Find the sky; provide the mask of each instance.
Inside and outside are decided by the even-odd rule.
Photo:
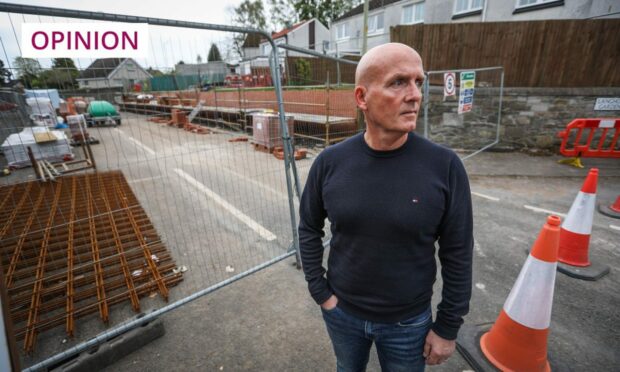
[[[2,2],[18,4],[101,12],[196,22],[231,25],[232,10],[243,0],[153,0],[141,1],[119,0],[31,0],[27,1],[10,0]],[[233,33],[167,27],[149,26],[149,57],[136,60],[145,68],[152,67],[164,70],[172,68],[177,61],[195,62],[198,54],[205,63],[211,43],[215,43],[224,58]],[[14,58],[21,55],[19,45],[21,41],[21,24],[25,22],[40,23],[49,23],[96,22],[96,21],[20,14],[0,12],[0,36],[2,43],[0,47],[0,59],[4,61],[5,67],[12,65]],[[85,69],[93,59],[74,59],[78,68]],[[40,59],[42,67],[50,67],[51,61],[47,59]]]

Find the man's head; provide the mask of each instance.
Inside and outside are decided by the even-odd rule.
[[[415,129],[421,101],[421,87],[424,80],[424,75],[421,58],[415,50],[403,44],[397,43],[389,43],[372,48],[361,59],[356,69],[355,82],[355,95],[357,106],[364,112],[369,132],[374,129],[384,132],[390,132],[407,133]]]

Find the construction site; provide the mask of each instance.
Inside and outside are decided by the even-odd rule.
[[[334,370],[336,362],[319,308],[309,296],[299,257],[299,201],[310,167],[321,152],[365,130],[364,119],[355,102],[352,81],[357,62],[306,50],[316,78],[302,80],[287,60],[280,60],[270,34],[259,35],[276,50],[265,66],[257,63],[248,75],[228,73],[221,83],[177,89],[184,78],[176,77],[167,90],[144,89],[163,82],[163,77],[132,81],[124,87],[95,89],[15,88],[0,90],[0,170],[0,290],[8,370],[49,371],[254,370],[315,371]],[[469,177],[474,217],[473,296],[457,342],[457,351],[446,363],[428,369],[440,371],[549,370],[615,371],[620,363],[618,348],[620,290],[620,117],[574,118],[563,127],[550,129],[557,138],[555,151],[507,151],[502,118],[514,114],[504,106],[504,68],[499,66],[462,69],[452,73],[476,73],[476,101],[471,112],[461,114],[457,100],[445,100],[442,70],[427,71],[416,134],[453,149],[463,161]],[[119,15],[0,4],[12,22],[25,15],[115,22]],[[136,17],[155,28],[241,32],[233,27]],[[80,69],[81,78],[108,76],[136,61],[111,59],[112,67],[97,59]],[[441,298],[442,281],[439,271],[434,287],[433,312]],[[373,351],[367,370],[380,371],[380,363]],[[327,220],[324,241],[326,262],[331,234]]]

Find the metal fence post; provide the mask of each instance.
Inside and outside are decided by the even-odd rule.
[[[428,138],[428,115],[429,95],[429,91],[430,79],[429,75],[426,71],[425,74],[425,78],[423,88],[423,95],[424,117],[424,138]]]
[[[297,268],[301,268],[301,262],[299,248],[299,239],[298,235],[295,211],[293,200],[294,197],[293,188],[290,172],[292,168],[294,174],[296,191],[298,196],[301,195],[300,186],[293,155],[292,139],[289,134],[288,127],[285,115],[283,101],[279,64],[278,47],[270,36],[268,39],[272,46],[272,58],[270,62],[275,91],[276,95],[283,143],[285,168],[289,207],[293,237],[293,246],[296,252],[296,262]]]

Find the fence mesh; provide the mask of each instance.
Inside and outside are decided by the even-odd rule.
[[[277,114],[277,97],[271,81],[249,88],[235,83],[235,74],[222,62],[218,73],[196,75],[190,70],[180,75],[179,61],[193,61],[217,41],[210,31],[150,25],[151,58],[143,60],[75,60],[76,68],[54,66],[54,61],[22,59],[17,36],[11,41],[3,33],[4,57],[10,72],[26,86],[14,88],[9,95],[24,96],[24,88],[46,93],[7,106],[0,114],[1,168],[11,169],[11,175],[0,178],[0,255],[16,338],[21,349],[22,366],[30,366],[134,318],[137,313],[154,311],[289,253],[293,246],[291,215],[283,157],[283,136]],[[13,35],[20,35],[20,25],[25,22],[84,22],[66,18],[0,13],[13,26]],[[123,69],[164,75],[115,78],[111,70]],[[63,73],[98,77],[75,82],[52,83]],[[263,72],[270,76],[269,63]],[[37,67],[31,75],[28,66]],[[167,35],[163,41],[156,35]]]
[[[184,304],[199,295],[291,255],[294,246],[295,204],[292,193],[299,190],[314,158],[325,147],[339,142],[364,129],[354,102],[353,87],[356,56],[345,60],[284,48],[277,59],[282,87],[276,87],[275,60],[261,54],[242,59],[236,68],[223,62],[201,63],[213,43],[227,55],[226,43],[234,34],[216,37],[211,31],[150,24],[150,56],[144,59],[76,59],[75,67],[64,61],[22,59],[17,36],[24,22],[87,22],[83,19],[1,13],[12,29],[12,40],[2,33],[3,52],[9,71],[25,85],[0,92],[4,102],[0,114],[1,166],[13,172],[0,180],[0,259],[23,366],[30,366],[82,343],[103,332],[136,326],[133,316],[141,312],[166,312],[173,309],[168,304]],[[484,70],[476,76],[476,100],[472,112],[458,117],[455,102],[441,100],[437,73],[429,73],[426,120],[431,139],[455,147],[471,149],[482,147],[494,138],[501,99],[501,73]],[[287,138],[277,117],[279,89],[296,162],[284,162]]]

